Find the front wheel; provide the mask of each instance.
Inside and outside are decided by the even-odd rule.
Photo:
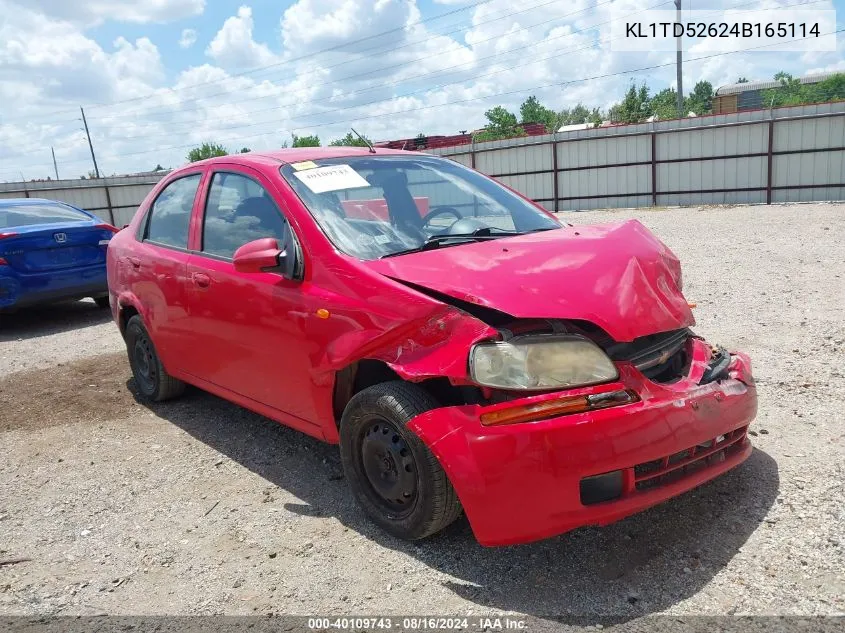
[[[140,316],[134,315],[129,320],[126,326],[125,340],[130,364],[138,391],[143,398],[154,402],[158,402],[173,398],[181,394],[185,388],[185,383],[169,375],[164,368],[158,356],[149,334],[144,326]]]
[[[340,431],[341,460],[345,475],[355,497],[371,520],[393,535],[406,540],[419,540],[440,531],[460,516],[462,509],[456,493],[437,459],[417,435],[406,424],[417,415],[438,407],[437,402],[419,386],[399,381],[377,384],[361,391],[352,398],[343,413]]]

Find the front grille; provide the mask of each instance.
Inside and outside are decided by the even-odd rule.
[[[691,333],[687,328],[678,330],[641,337],[629,343],[616,344],[605,349],[612,360],[630,362],[644,375],[653,382],[666,383],[678,380],[684,376],[688,367],[688,343]]]
[[[729,457],[742,450],[746,438],[747,426],[745,426],[692,447],[658,459],[638,464],[633,467],[581,479],[581,501],[584,506],[611,502],[623,497],[668,485],[723,462]]]
[[[746,435],[747,427],[742,427],[724,435],[668,456],[655,460],[636,465],[634,469],[634,483],[636,491],[643,491],[669,484],[682,479],[710,466],[723,462],[726,458],[740,450]]]

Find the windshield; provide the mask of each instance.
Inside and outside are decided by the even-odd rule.
[[[14,204],[0,207],[0,228],[10,228],[44,224],[51,224],[78,221],[91,221],[90,217],[73,208],[57,204]]]
[[[475,239],[490,239],[562,227],[556,220],[492,180],[453,161],[425,156],[358,156],[301,162],[282,166],[281,173],[298,195],[329,239],[344,253],[366,260],[410,252],[433,246],[440,247],[459,244]]]

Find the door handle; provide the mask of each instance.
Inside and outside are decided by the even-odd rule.
[[[192,273],[192,279],[195,285],[202,288],[206,288],[210,285],[211,281],[210,277],[208,275],[201,273]]]
[[[140,268],[141,263],[140,259],[130,256],[126,258],[128,262],[136,269]]]

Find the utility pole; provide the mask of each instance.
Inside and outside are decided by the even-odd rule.
[[[56,159],[54,149],[51,145],[51,150],[54,167],[55,174],[56,176],[56,180],[59,180],[59,176],[58,172]]]
[[[100,174],[98,168],[94,151],[88,127],[86,117],[85,119],[84,109],[80,107],[86,135],[87,137],[92,159],[94,165],[96,178],[100,179]],[[679,2],[681,0],[676,0]]]
[[[677,36],[677,57],[676,61],[677,85],[677,105],[678,117],[682,119],[685,115],[684,110],[684,100],[682,76],[682,36]],[[681,24],[681,0],[674,0],[676,8],[676,23]]]

